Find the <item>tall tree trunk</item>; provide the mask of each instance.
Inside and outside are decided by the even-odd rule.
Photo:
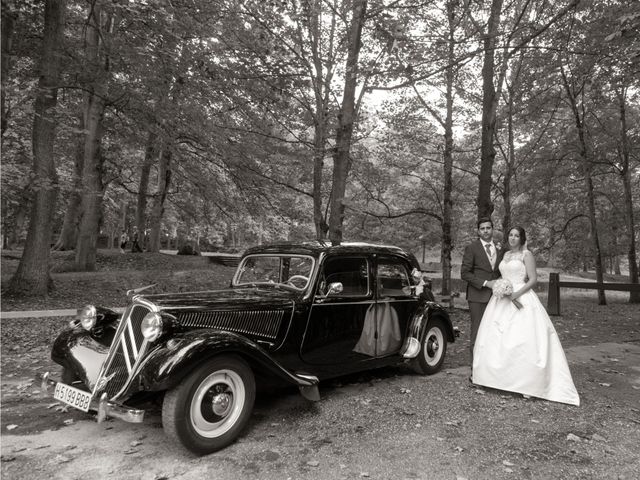
[[[54,247],[54,250],[71,250],[76,247],[78,235],[78,231],[81,215],[82,198],[81,194],[82,188],[82,175],[84,160],[84,133],[79,134],[74,162],[74,169],[73,188],[70,193],[60,235]],[[83,115],[79,115],[79,131],[84,132],[84,122]]]
[[[49,274],[51,237],[58,187],[58,181],[53,154],[54,148],[56,120],[55,115],[55,108],[57,104],[57,89],[59,84],[62,46],[66,4],[65,0],[45,0],[44,25],[38,87],[38,91],[35,102],[33,132],[33,168],[35,191],[35,196],[31,211],[30,223],[24,251],[17,270],[10,283],[9,294],[29,294],[43,296],[47,294],[52,282]]]
[[[97,95],[91,95],[87,107],[87,127],[85,143],[84,167],[82,177],[82,215],[79,227],[78,240],[76,247],[75,265],[78,271],[95,271],[95,265],[97,249],[97,239],[101,214],[104,189],[102,177],[102,168],[103,160],[101,152],[102,122],[104,111],[104,102]]]
[[[640,284],[635,242],[636,230],[636,226],[634,218],[631,173],[629,162],[630,154],[627,124],[626,119],[626,87],[619,87],[616,91],[619,104],[619,111],[621,126],[621,153],[622,167],[620,171],[623,183],[624,205],[624,213],[627,233],[629,241],[628,249],[629,277],[629,283]],[[640,303],[640,292],[630,292],[629,303]]]
[[[1,137],[3,138],[8,125],[8,121],[10,114],[10,107],[6,97],[6,85],[8,81],[8,76],[10,68],[10,64],[13,34],[14,30],[14,25],[16,16],[3,1],[2,3],[1,22],[2,31],[1,32],[1,121]]]
[[[581,117],[577,99],[570,85],[563,66],[561,68],[561,73],[564,85],[574,117],[579,142],[582,172],[585,185],[585,193],[587,198],[588,216],[590,223],[590,234],[592,242],[593,252],[593,258],[595,263],[596,279],[598,283],[603,283],[604,279],[603,272],[603,263],[602,254],[599,237],[597,229],[597,224],[594,189],[592,175],[592,164],[587,145],[587,141],[585,136],[584,117]],[[601,305],[606,305],[606,298],[604,289],[598,289],[598,303]]]
[[[0,110],[1,116],[1,142],[4,147],[4,135],[8,125],[8,121],[10,114],[10,105],[6,97],[6,86],[10,69],[11,47],[14,28],[15,15],[3,1],[1,15],[1,24],[2,28],[1,35],[1,78],[1,106]],[[2,248],[9,248],[10,242],[10,226],[8,210],[8,200],[3,196],[1,205],[2,229]]]
[[[361,34],[365,19],[367,0],[353,0],[352,7],[352,19],[348,35],[348,52],[345,73],[345,84],[343,100],[338,118],[338,126],[336,134],[335,151],[333,158],[334,164],[330,205],[329,238],[333,244],[341,243],[343,236],[346,184],[351,164],[350,151],[355,119],[355,93],[358,77],[358,63],[361,44]]]
[[[496,117],[498,98],[494,84],[495,62],[495,52],[503,0],[492,0],[486,35],[483,40],[484,50],[484,55],[482,71],[483,91],[482,109],[481,152],[481,162],[479,180],[479,186],[477,200],[478,218],[490,217],[494,210],[494,206],[491,200],[492,171],[496,153],[493,143],[496,125]]]
[[[452,226],[453,204],[452,194],[453,186],[453,113],[455,65],[454,59],[455,55],[455,3],[450,1],[446,3],[449,29],[448,50],[449,66],[445,72],[446,90],[446,116],[444,126],[443,179],[444,183],[443,196],[443,214],[441,248],[442,278],[442,295],[447,296],[451,294],[451,272],[452,268],[451,257],[453,246]]]
[[[508,88],[507,122],[508,134],[508,148],[505,160],[506,164],[503,181],[503,187],[502,192],[504,212],[502,222],[502,231],[505,236],[504,243],[506,246],[506,236],[511,225],[511,213],[512,208],[511,201],[511,178],[512,180],[515,164],[515,147],[514,132],[513,109],[513,92]]]
[[[165,202],[171,181],[171,157],[172,159],[171,145],[167,144],[164,147],[159,159],[157,183],[157,191],[154,197],[150,220],[150,229],[148,251],[153,252],[159,252],[161,243],[161,228]]]
[[[102,212],[104,189],[102,174],[104,161],[101,150],[101,143],[103,131],[103,121],[106,103],[108,59],[107,55],[103,50],[104,46],[103,41],[113,26],[113,18],[109,15],[103,20],[102,8],[96,2],[91,10],[87,28],[86,42],[87,46],[87,56],[93,67],[93,78],[85,97],[85,135],[84,158],[82,181],[82,216],[79,227],[78,240],[76,247],[75,266],[78,271],[94,271],[97,249],[97,240]]]
[[[136,223],[137,229],[143,236],[146,229],[146,214],[147,200],[149,180],[151,168],[157,156],[156,142],[158,141],[157,134],[149,130],[144,161],[141,167],[139,186],[137,195],[136,216]]]
[[[324,69],[321,48],[321,33],[320,22],[322,14],[322,0],[314,0],[309,19],[309,33],[311,40],[311,50],[315,73],[313,81],[315,102],[315,119],[313,165],[313,209],[316,238],[320,240],[325,240],[329,229],[323,209],[323,174],[325,151],[328,135],[328,113],[331,89],[331,79],[333,75],[333,71],[330,65],[326,68],[326,75],[323,76]],[[332,23],[331,32],[335,30],[335,13],[332,17]],[[327,56],[332,55],[331,46]]]

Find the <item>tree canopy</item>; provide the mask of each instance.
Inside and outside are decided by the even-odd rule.
[[[424,242],[442,258],[444,292],[449,288],[452,255],[474,236],[477,217],[492,214],[499,231],[516,224],[526,227],[532,248],[543,262],[566,269],[594,269],[597,273],[627,271],[632,282],[638,282],[637,244],[640,201],[640,34],[640,6],[624,0],[529,0],[477,2],[454,0],[212,0],[206,1],[2,0],[2,246],[24,245],[22,287],[38,277],[40,294],[49,287],[45,258],[49,247],[76,250],[76,268],[92,270],[97,246],[112,244],[122,231],[143,236],[150,252],[190,242],[196,249],[240,249],[256,243],[280,240],[363,240],[398,244],[418,253]],[[37,205],[49,207],[34,221]],[[42,124],[51,118],[46,136]]]

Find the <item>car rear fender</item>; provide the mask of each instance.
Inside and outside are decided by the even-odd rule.
[[[414,358],[418,355],[420,339],[431,322],[437,319],[441,320],[444,324],[448,342],[454,342],[456,337],[455,331],[449,316],[445,308],[435,302],[427,301],[420,306],[410,322],[408,333],[401,351],[401,355],[405,358]]]
[[[276,361],[259,345],[243,336],[228,331],[214,330],[196,330],[173,338],[152,351],[145,360],[139,371],[140,384],[143,389],[149,391],[160,391],[173,388],[187,375],[202,363],[216,355],[225,354],[235,354],[245,359],[252,365],[261,369],[266,370],[287,382],[299,387],[303,395],[312,400],[320,400],[317,391],[318,378],[310,375],[297,374],[286,369]]]

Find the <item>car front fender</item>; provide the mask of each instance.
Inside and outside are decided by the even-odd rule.
[[[231,353],[239,355],[253,363],[258,365],[286,381],[299,387],[305,397],[316,400],[315,396],[312,392],[317,390],[318,379],[314,376],[297,374],[286,369],[270,356],[262,347],[243,336],[228,331],[216,330],[196,330],[174,337],[151,352],[140,367],[139,374],[140,383],[145,390],[152,391],[168,390],[176,386],[183,378],[204,361],[218,354]]]

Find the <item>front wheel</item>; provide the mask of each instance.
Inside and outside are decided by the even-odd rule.
[[[255,400],[255,381],[253,373],[248,364],[237,356],[220,356],[207,361],[188,376],[175,388],[165,393],[162,411],[163,427],[168,436],[176,440],[193,453],[203,455],[222,449],[237,439],[249,420]]]
[[[444,323],[440,318],[435,318],[428,323],[422,338],[420,347],[420,351],[417,357],[411,361],[412,368],[418,373],[424,375],[430,375],[436,373],[441,370],[444,361],[447,348],[447,337]]]

